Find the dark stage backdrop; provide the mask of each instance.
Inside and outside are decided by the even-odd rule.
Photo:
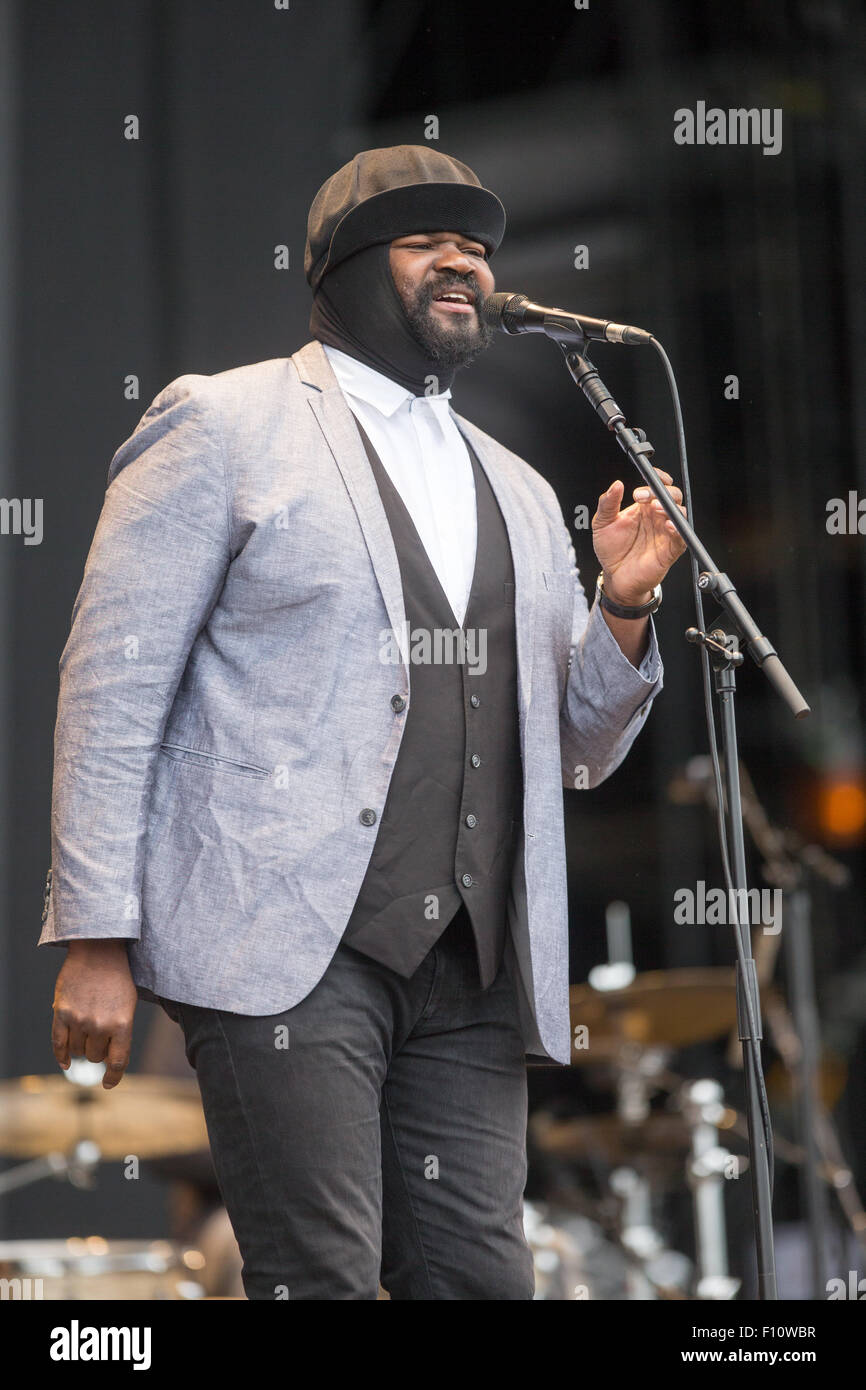
[[[848,1063],[837,1116],[861,1184],[866,1178],[866,956],[862,912],[864,823],[864,600],[866,592],[866,330],[864,326],[864,15],[855,0],[731,0],[723,6],[620,0],[578,6],[547,0],[514,10],[401,0],[294,0],[286,7],[263,0],[84,0],[76,5],[0,0],[0,361],[0,454],[5,498],[43,500],[42,539],[33,545],[11,527],[0,536],[2,669],[3,889],[2,1076],[53,1071],[49,1034],[53,981],[63,953],[35,950],[49,850],[49,803],[57,665],[114,451],[168,380],[290,353],[307,340],[308,296],[302,269],[306,210],[323,180],[362,147],[427,141],[469,163],[505,203],[510,224],[493,266],[499,288],[652,328],[673,357],[685,406],[698,527],[813,704],[812,720],[796,725],[751,664],[740,675],[741,751],[772,817],[835,853],[852,874],[846,890],[816,892],[814,929],[825,1042]],[[676,804],[668,787],[683,762],[706,751],[698,657],[681,636],[693,615],[685,561],[671,575],[658,621],[667,688],[627,764],[596,792],[567,792],[573,980],[604,957],[604,904],[619,897],[631,905],[639,969],[730,963],[733,947],[725,928],[674,923],[676,889],[721,880],[712,821],[699,804]],[[627,465],[567,377],[556,347],[537,338],[501,340],[455,383],[455,406],[538,468],[556,488],[589,586],[597,573],[582,513]],[[45,1182],[5,1203],[5,1235],[159,1235],[165,1227],[164,1188],[151,1173],[131,1188],[109,1164],[92,1194]],[[593,355],[605,379],[672,473],[678,473],[666,385],[653,352],[599,346]],[[701,143],[707,109],[755,108],[767,114],[758,143]],[[568,1096],[574,1077],[546,1071],[539,1090]],[[701,1052],[683,1066],[721,1065],[720,1054]],[[138,1010],[137,1060],[152,1010]],[[751,855],[752,882],[762,883],[759,857]]]

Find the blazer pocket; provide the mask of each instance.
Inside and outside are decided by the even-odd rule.
[[[575,587],[574,575],[570,572],[558,570],[558,571],[542,571],[545,587],[552,592],[565,593],[573,595]]]
[[[171,743],[162,743],[159,748],[166,756],[176,761],[228,772],[235,775],[260,779],[270,778],[271,774],[270,770],[239,761],[221,757],[202,751]]]

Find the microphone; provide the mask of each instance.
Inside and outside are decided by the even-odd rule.
[[[525,295],[511,292],[497,292],[488,296],[481,305],[481,318],[489,326],[513,335],[530,332],[541,332],[561,342],[573,339],[579,342],[586,338],[628,345],[649,345],[653,336],[640,328],[569,312],[561,309],[540,305],[529,300]]]

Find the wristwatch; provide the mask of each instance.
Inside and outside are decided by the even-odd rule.
[[[599,573],[597,581],[597,590],[598,600],[602,608],[609,612],[614,616],[625,619],[639,619],[655,613],[660,607],[662,600],[662,589],[660,583],[654,588],[652,598],[645,604],[633,607],[621,605],[608,598],[603,589],[603,573]]]

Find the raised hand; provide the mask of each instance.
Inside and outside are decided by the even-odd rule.
[[[649,488],[642,484],[633,491],[633,504],[620,510],[625,489],[622,481],[617,479],[599,499],[598,508],[592,522],[593,545],[604,575],[604,590],[610,599],[627,606],[638,606],[650,600],[653,591],[686,547],[675,527]],[[656,473],[684,514],[681,491],[668,473],[656,468]]]

